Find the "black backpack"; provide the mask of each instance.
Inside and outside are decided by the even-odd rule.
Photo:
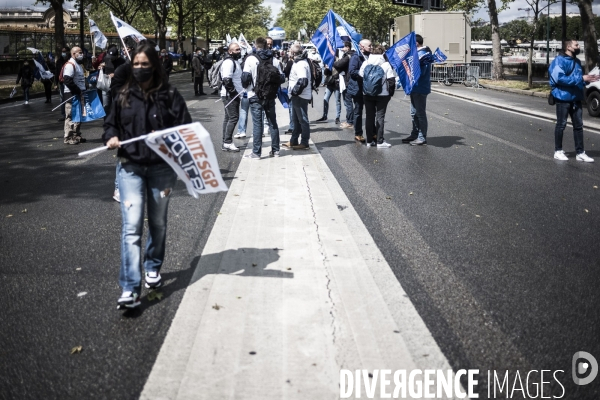
[[[277,98],[277,93],[280,86],[283,82],[281,78],[281,74],[278,68],[273,65],[273,57],[263,61],[260,57],[257,57],[259,63],[257,66],[256,84],[254,88],[254,92],[260,100],[273,100]]]
[[[322,83],[323,77],[323,73],[319,63],[311,59],[307,59],[305,60],[309,63],[309,67],[311,74],[311,86],[312,90],[318,93],[318,88],[321,83]]]

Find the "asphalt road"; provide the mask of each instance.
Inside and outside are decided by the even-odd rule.
[[[395,146],[382,150],[354,143],[352,132],[330,123],[312,124],[312,138],[454,369],[507,370],[525,372],[534,369],[565,370],[559,377],[570,399],[595,399],[600,397],[600,378],[591,385],[576,387],[571,380],[571,356],[581,349],[600,357],[599,229],[600,164],[553,161],[553,124],[436,94],[429,95],[428,107],[430,122],[428,146],[412,147],[399,142],[410,130],[407,100],[398,92],[388,108],[386,139]],[[4,127],[0,140],[0,218],[0,305],[0,399],[136,399],[141,391],[224,199],[224,194],[207,195],[196,201],[188,195],[180,181],[169,208],[168,250],[163,276],[167,280],[162,301],[144,302],[140,311],[130,314],[115,310],[118,288],[120,211],[112,196],[115,160],[112,152],[79,160],[75,153],[100,145],[101,124],[86,124],[83,131],[89,142],[78,146],[63,146],[61,124],[40,99],[28,106],[0,106],[0,122]],[[216,145],[220,143],[222,105],[213,97],[193,97],[188,73],[171,78],[190,102],[192,117],[206,125]],[[218,153],[219,163],[227,181],[232,179],[242,154]],[[600,136],[586,132],[585,142],[588,155],[600,158]],[[574,158],[572,135],[566,133],[564,149]],[[320,116],[321,105],[308,109],[312,120]],[[481,375],[481,398],[485,398],[486,376]],[[69,354],[74,346],[83,346],[81,354]],[[560,396],[561,388],[553,384],[554,393]],[[336,106],[332,103],[329,113],[333,117]],[[280,121],[282,131],[288,121]]]

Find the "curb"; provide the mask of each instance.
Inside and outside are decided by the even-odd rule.
[[[555,115],[522,109],[512,107],[497,103],[479,100],[474,98],[442,90],[432,87],[431,90],[438,93],[481,104],[520,114],[540,118],[555,123],[556,119]],[[584,129],[596,133],[600,133],[600,124],[592,123],[588,122],[584,124]],[[569,126],[573,126],[569,118],[567,125]]]
[[[519,89],[507,88],[499,86],[489,85],[480,85],[484,88],[488,89],[502,92],[506,92],[524,95],[543,98],[548,98],[548,94],[539,92],[535,92],[527,90]]]

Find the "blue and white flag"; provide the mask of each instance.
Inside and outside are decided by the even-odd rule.
[[[314,34],[311,41],[315,46],[325,65],[332,69],[338,47],[343,47],[343,43],[340,38],[336,28],[334,15],[333,11],[329,10]]]
[[[440,49],[439,47],[438,47],[433,54],[436,63],[442,63],[446,61],[447,57]]]
[[[138,31],[130,25],[120,19],[116,17],[110,11],[111,18],[117,30],[117,32],[123,41],[127,37],[132,37],[136,44],[142,41],[146,40],[145,36]]]
[[[107,39],[99,29],[95,22],[93,20],[89,19],[90,31],[93,36],[95,46],[103,49],[106,47],[107,43]]]
[[[47,65],[43,57],[41,52],[37,52],[33,60],[36,67],[34,74],[34,78],[37,80],[52,80],[54,74],[49,70]]]
[[[95,89],[84,91],[81,96],[74,96],[72,100],[72,108],[71,117],[73,122],[90,122],[102,118],[106,115],[100,99],[99,99],[97,90]]]
[[[411,93],[413,88],[420,76],[421,72],[417,47],[415,32],[412,32],[398,41],[385,53],[390,63],[397,73],[399,77],[399,80],[404,90],[407,95]]]
[[[335,19],[339,22],[341,27],[346,34],[341,36],[348,36],[353,45],[355,51],[360,55],[360,49],[358,44],[362,39],[362,35],[356,31],[354,27],[348,23],[339,15],[333,12]],[[340,45],[338,43],[338,48],[343,47],[343,40]]]

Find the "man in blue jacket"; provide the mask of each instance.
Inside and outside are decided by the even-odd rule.
[[[411,115],[413,123],[413,127],[409,137],[402,139],[402,143],[409,143],[414,146],[419,145],[427,145],[427,140],[428,124],[426,112],[426,103],[428,94],[431,92],[431,82],[430,78],[431,72],[431,65],[435,60],[429,47],[423,45],[423,38],[420,34],[415,35],[420,65],[421,74],[417,82],[414,86],[410,95],[411,105]]]
[[[348,68],[348,72],[350,76],[347,87],[347,92],[352,98],[354,105],[354,124],[355,139],[360,142],[366,142],[363,136],[362,115],[364,102],[363,101],[363,79],[359,74],[359,72],[363,63],[370,55],[372,48],[371,41],[364,39],[359,42],[360,53],[353,54],[350,60]]]
[[[576,57],[580,52],[579,42],[568,39],[563,42],[563,52],[554,59],[549,68],[550,84],[552,90],[551,94],[555,98],[557,121],[555,129],[555,148],[554,159],[562,161],[569,160],[562,149],[563,133],[567,123],[567,116],[571,117],[572,122],[576,154],[576,161],[595,162],[592,158],[585,154],[583,136],[583,119],[582,102],[585,84],[600,80],[600,75],[583,75],[581,63]]]

